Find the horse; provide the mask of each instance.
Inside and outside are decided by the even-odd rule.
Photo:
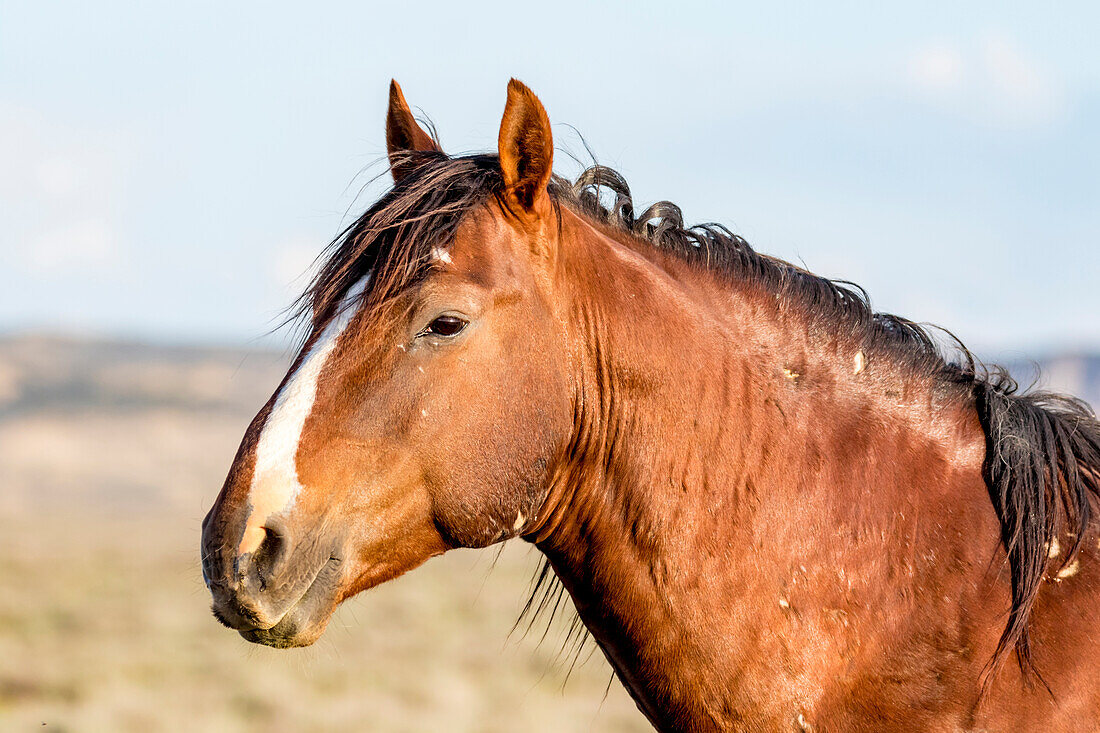
[[[597,164],[572,182],[553,173],[553,141],[548,114],[534,92],[511,80],[495,153],[449,157],[414,117],[397,82],[391,84],[385,138],[394,185],[331,244],[296,308],[307,334],[286,376],[249,426],[201,532],[202,567],[217,619],[251,642],[282,648],[312,644],[341,602],[453,548],[483,548],[518,537],[545,557],[540,588],[565,587],[579,617],[644,715],[661,731],[841,731],[1080,730],[1100,726],[1100,535],[1093,513],[1100,494],[1100,425],[1086,404],[1070,397],[1019,388],[1005,371],[979,363],[960,343],[902,317],[874,312],[863,290],[763,254],[718,224],[684,227],[678,207],[663,201],[637,214],[625,179]]]

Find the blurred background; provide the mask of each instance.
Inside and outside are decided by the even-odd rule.
[[[586,147],[628,177],[637,201],[676,200],[689,220],[723,222],[759,249],[866,287],[877,308],[948,327],[985,359],[1008,363],[1026,383],[1041,366],[1044,383],[1100,404],[1100,60],[1095,43],[1100,7],[1094,3],[795,3],[388,3],[47,3],[0,0],[0,730],[125,730],[632,731],[648,728],[597,651],[565,645],[562,624],[511,633],[538,557],[519,542],[497,551],[454,552],[346,604],[317,647],[284,653],[249,645],[211,619],[197,561],[199,526],[223,479],[244,428],[287,369],[290,336],[277,328],[322,246],[385,188],[383,123],[389,78],[399,79],[410,102],[436,123],[446,151],[493,149],[509,76],[517,76],[538,92],[555,124],[559,173],[577,173]]]

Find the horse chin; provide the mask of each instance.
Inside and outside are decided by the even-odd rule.
[[[339,568],[340,562],[333,557],[319,572],[316,578],[303,595],[276,623],[268,628],[239,629],[238,633],[247,641],[275,648],[285,649],[312,645],[323,633],[337,605],[340,591]]]
[[[301,627],[293,617],[293,610],[275,626],[269,629],[240,630],[239,634],[248,641],[257,644],[279,649],[285,649],[310,646],[320,637],[328,624],[329,616],[317,623]]]

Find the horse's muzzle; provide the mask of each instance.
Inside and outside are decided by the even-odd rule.
[[[328,543],[293,538],[284,523],[272,518],[265,527],[266,537],[254,551],[236,555],[236,543],[227,543],[214,522],[205,522],[202,545],[204,579],[211,593],[213,614],[222,624],[237,631],[249,641],[277,647],[309,645],[319,636],[336,604],[342,568],[341,559]]]

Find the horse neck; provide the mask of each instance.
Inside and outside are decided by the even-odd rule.
[[[791,565],[810,564],[834,530],[829,508],[854,506],[869,527],[897,511],[916,511],[903,492],[925,471],[938,471],[921,500],[957,503],[958,487],[977,476],[984,447],[980,426],[966,406],[943,410],[928,382],[906,377],[892,365],[872,363],[858,348],[818,334],[776,306],[776,298],[747,283],[730,282],[643,244],[631,245],[565,211],[562,227],[564,257],[559,264],[563,317],[572,326],[575,428],[533,537],[578,605],[579,613],[645,711],[676,709],[674,700],[648,710],[645,676],[655,690],[675,683],[676,664],[691,666],[691,645],[722,643],[700,631],[722,627],[723,604],[750,618],[753,594],[775,611],[782,589],[760,586],[769,567],[785,578]],[[868,504],[866,486],[898,488]],[[888,452],[910,456],[907,462],[875,459]],[[671,679],[651,680],[656,668]],[[971,521],[968,511],[958,510],[959,521]]]

